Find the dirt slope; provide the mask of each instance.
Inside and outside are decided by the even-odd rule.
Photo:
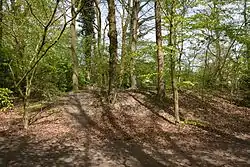
[[[17,113],[0,114],[0,166],[21,166],[25,167],[46,166],[113,167],[148,167],[189,166],[222,166],[227,167],[246,166],[250,166],[250,109],[236,106],[231,104],[224,99],[216,97],[203,99],[197,95],[185,93],[181,93],[181,114],[183,119],[197,121],[189,121],[191,125],[184,125],[176,126],[171,122],[174,122],[170,100],[168,99],[163,103],[156,101],[152,93],[138,92],[123,92],[118,94],[117,101],[111,109],[105,102],[102,95],[96,91],[83,91],[79,93],[69,95],[60,99],[56,104],[38,112],[29,130],[22,130],[21,117]]]

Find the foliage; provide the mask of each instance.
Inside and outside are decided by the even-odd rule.
[[[227,91],[236,96],[242,92],[246,93],[243,100],[246,104],[250,104],[250,89],[249,76],[250,70],[249,5],[246,0],[242,1],[229,1],[209,0],[203,1],[181,0],[167,0],[161,1],[161,22],[162,49],[164,53],[164,59],[157,59],[157,47],[155,43],[155,22],[155,10],[153,6],[156,1],[141,2],[140,7],[137,30],[133,31],[132,24],[134,19],[130,17],[132,6],[126,1],[113,1],[122,9],[121,13],[114,10],[116,15],[121,17],[113,28],[117,28],[117,33],[108,32],[110,24],[102,19],[108,14],[108,10],[102,10],[108,5],[103,5],[104,1],[81,1],[77,0],[75,6],[69,1],[55,1],[15,0],[11,1],[3,0],[1,11],[0,36],[0,87],[11,89],[14,94],[24,99],[34,98],[50,100],[62,92],[72,91],[73,85],[72,78],[76,78],[80,89],[92,84],[104,88],[108,88],[109,80],[113,82],[112,86],[122,88],[128,88],[132,86],[136,78],[137,88],[156,89],[158,81],[156,76],[160,76],[157,70],[161,69],[162,73],[161,81],[166,89],[172,89],[174,84],[175,89],[223,90]],[[67,22],[70,18],[70,9],[74,8],[79,11],[73,12],[77,17],[78,34],[72,33],[69,24],[74,25],[71,21]],[[116,52],[108,50],[108,44],[112,47],[117,45],[107,39],[112,35],[113,39],[118,37],[117,54],[111,59],[109,55]],[[6,107],[12,102],[7,100],[11,93],[2,88],[2,95],[4,99],[1,105]],[[76,40],[76,50],[74,52],[72,41]],[[136,42],[136,50],[131,50]],[[71,39],[75,34],[77,39]],[[56,45],[52,45],[55,41]]]
[[[179,82],[178,87],[181,89],[190,89],[194,87],[195,85],[196,84],[190,81],[181,81],[183,82]]]
[[[13,101],[11,97],[12,92],[13,93],[10,89],[6,88],[0,88],[0,109],[5,110],[13,107]]]

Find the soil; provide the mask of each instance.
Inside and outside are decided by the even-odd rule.
[[[0,113],[0,166],[27,167],[52,167],[56,166],[83,167],[156,167],[181,166],[185,167],[190,166],[216,166],[227,167],[250,166],[250,108],[240,107],[233,104],[225,98],[216,96],[199,96],[199,94],[192,92],[181,92],[180,97],[181,117],[183,122],[193,122],[175,125],[171,100],[170,96],[162,102],[156,99],[154,93],[150,92],[144,92],[126,91],[118,93],[116,103],[111,106],[106,103],[104,96],[100,91],[92,90],[84,90],[77,93],[70,93],[66,96],[62,97],[55,103],[46,106],[37,111],[32,111],[32,117],[31,124],[28,130],[23,129],[21,115],[16,112]]]

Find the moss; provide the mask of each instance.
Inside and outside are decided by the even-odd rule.
[[[181,122],[183,123],[182,124],[189,125],[200,126],[204,127],[208,126],[204,123],[198,120],[185,120]]]

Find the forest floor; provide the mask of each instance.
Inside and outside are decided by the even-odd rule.
[[[140,92],[128,91],[120,92],[117,96],[117,101],[112,108],[107,105],[101,93],[94,90],[84,90],[77,93],[70,93],[66,96],[62,97],[55,103],[39,107],[33,111],[32,121],[29,129],[25,131],[22,127],[22,117],[16,112],[0,113],[0,166],[47,167],[57,166],[102,167],[137,167],[200,166],[220,166],[227,167],[250,166],[250,108],[239,107],[231,103],[226,98],[215,96],[206,96],[203,98],[193,92],[182,92],[180,95],[181,116],[185,124],[175,125],[170,97],[163,103],[156,100],[154,94],[149,92]]]

